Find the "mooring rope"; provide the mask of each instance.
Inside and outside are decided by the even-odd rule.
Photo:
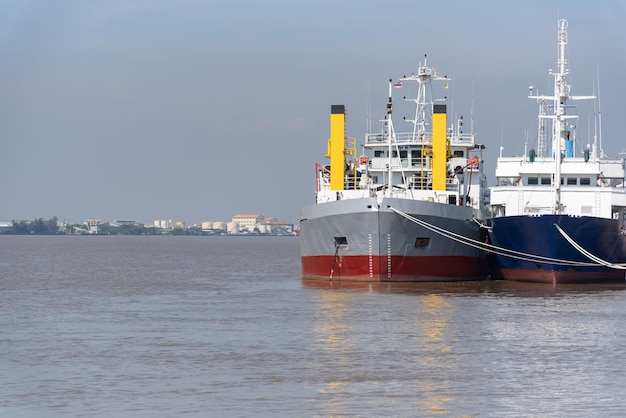
[[[626,269],[626,265],[622,264],[617,264],[611,263],[596,256],[586,250],[572,239],[567,233],[560,228],[558,224],[553,224],[565,239],[577,250],[583,255],[599,264],[612,268],[617,269]]]
[[[610,263],[604,264],[599,262],[589,263],[559,259],[521,252],[479,241],[473,239],[447,230],[414,217],[389,206],[390,210],[423,227],[436,233],[455,241],[483,251],[489,251],[496,254],[529,262],[543,262],[557,265],[574,266],[594,266],[603,265],[610,267]]]

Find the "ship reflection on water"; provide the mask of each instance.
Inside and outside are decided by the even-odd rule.
[[[448,333],[453,313],[453,306],[440,295],[429,294],[424,297],[416,300],[415,305],[416,323],[419,338],[414,356],[414,361],[422,372],[420,377],[415,381],[415,389],[419,399],[417,409],[423,414],[431,416],[449,413],[446,405],[455,399],[450,395],[453,383],[450,376],[458,375],[457,366],[455,359],[447,355],[453,348],[452,344],[454,340],[449,337]]]
[[[450,413],[445,405],[455,399],[448,395],[453,383],[448,376],[459,376],[455,358],[447,355],[454,348],[448,330],[452,321],[454,308],[443,296],[431,293],[398,305],[390,305],[381,311],[379,302],[353,291],[395,291],[400,289],[387,285],[334,283],[305,282],[305,287],[313,289],[343,290],[315,293],[314,299],[318,308],[314,313],[313,330],[317,337],[314,343],[318,357],[316,363],[319,381],[315,382],[316,395],[309,401],[316,405],[316,409],[326,415],[341,415],[363,413],[363,402],[367,403],[368,393],[374,400],[377,396],[389,396],[402,387],[412,387],[410,400],[398,395],[398,402],[404,402],[403,409],[410,403],[412,410],[429,416]],[[416,289],[405,284],[402,289]],[[468,285],[465,291],[476,286]],[[390,405],[390,414],[395,409]],[[413,324],[407,330],[406,324]]]
[[[355,332],[352,326],[345,320],[346,312],[354,296],[346,293],[338,293],[332,292],[318,295],[319,311],[315,313],[316,320],[313,325],[314,333],[319,336],[314,342],[314,346],[320,350],[319,357],[321,361],[315,368],[320,372],[319,379],[316,383],[319,398],[324,400],[323,410],[330,415],[341,415],[349,408],[347,401],[349,399],[350,385],[357,378],[350,378],[350,371],[354,365],[353,353],[356,349],[355,343],[351,337]]]
[[[580,285],[566,285],[505,281],[489,281],[434,283],[365,283],[302,280],[303,288],[311,291],[310,331],[313,335],[313,357],[308,358],[307,370],[316,372],[309,375],[307,386],[310,392],[307,402],[319,415],[330,416],[358,415],[366,413],[368,406],[378,405],[380,414],[392,416],[404,411],[414,416],[459,415],[473,414],[481,409],[468,400],[468,390],[478,395],[482,393],[475,383],[498,378],[485,371],[492,355],[499,355],[499,349],[510,354],[511,347],[494,348],[505,329],[514,334],[518,323],[501,312],[516,312],[529,304],[530,300],[559,298],[584,300],[606,292],[626,291],[626,284]],[[388,404],[381,411],[379,399],[386,399]]]
[[[417,283],[393,282],[365,282],[302,280],[303,288],[345,291],[414,294],[452,294],[460,296],[478,294],[502,294],[508,296],[541,296],[551,294],[567,293],[604,291],[609,290],[626,290],[626,283],[586,284],[559,284],[528,282],[505,280],[464,281],[454,282],[421,282]]]

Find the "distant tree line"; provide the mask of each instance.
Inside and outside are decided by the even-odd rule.
[[[12,227],[7,228],[7,230],[1,232],[5,234],[27,234],[50,235],[59,234],[58,219],[56,216],[45,221],[42,217],[31,221],[12,221]]]
[[[128,225],[114,226],[105,223],[98,226],[98,233],[108,235],[162,235],[163,231],[160,229],[153,226]],[[191,229],[182,229],[176,228],[168,231],[168,234],[175,235],[206,235],[205,233],[199,230]]]
[[[128,225],[112,226],[107,223],[98,226],[98,233],[106,235],[157,235],[161,233],[154,227],[148,227],[136,225]]]
[[[12,221],[12,226],[0,229],[0,234],[25,235],[49,235],[72,234],[81,234],[86,233],[85,226],[80,224],[60,225],[57,217],[53,217],[47,220],[40,218],[30,221]],[[98,226],[98,235],[162,235],[162,230],[151,226],[130,225],[112,226],[106,222]],[[204,235],[207,233],[194,229],[174,229],[168,232],[173,235]]]

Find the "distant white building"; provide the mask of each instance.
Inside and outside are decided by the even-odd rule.
[[[99,227],[102,223],[100,220],[90,219],[84,221],[83,225],[87,227],[86,228],[87,233],[92,234],[98,234],[99,232]]]
[[[109,222],[109,225],[113,227],[119,227],[124,225],[135,226],[143,226],[142,224],[137,222],[138,221],[130,220],[113,220]]]
[[[263,221],[259,222],[259,228],[261,231],[261,227],[265,227],[264,230],[272,234],[281,234],[279,235],[289,234],[289,235],[293,234],[293,225],[283,221],[279,221],[275,218],[271,218],[267,217]]]
[[[171,229],[171,219],[170,221],[166,220],[155,220],[154,223],[154,227],[164,229]]]
[[[236,222],[239,225],[240,229],[247,229],[250,231],[252,231],[258,223],[262,222],[265,218],[264,216],[257,214],[239,214],[232,217],[232,222]]]

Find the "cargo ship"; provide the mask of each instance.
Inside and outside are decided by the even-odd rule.
[[[626,267],[626,191],[624,187],[624,158],[607,158],[600,147],[599,133],[588,134],[588,138],[578,135],[579,116],[574,113],[573,101],[597,99],[595,95],[574,96],[568,81],[569,69],[565,51],[568,43],[567,20],[561,19],[558,23],[558,51],[556,71],[550,71],[553,81],[552,94],[542,95],[530,88],[529,98],[535,100],[539,109],[536,148],[526,149],[522,157],[503,157],[501,152],[496,165],[496,185],[492,187],[490,195],[493,217],[486,222],[489,227],[488,236],[492,251],[487,257],[492,278],[534,282],[559,283],[603,283],[624,282]],[[600,127],[600,118],[594,105],[593,126]]]
[[[361,154],[357,155],[356,138],[346,137],[346,111],[344,105],[331,105],[327,164],[315,164],[315,203],[303,208],[300,223],[302,279],[383,282],[407,282],[481,280],[485,277],[484,251],[471,243],[484,242],[483,217],[485,178],[482,172],[482,145],[476,143],[474,133],[463,133],[463,117],[448,127],[446,99],[443,95],[450,80],[447,76],[438,76],[435,69],[428,66],[425,56],[415,74],[388,83],[388,102],[381,118],[379,132],[366,132]],[[404,91],[414,94],[403,99],[410,105],[410,114],[400,119],[409,126],[405,131],[396,131],[393,122],[393,92]],[[441,94],[436,97],[435,84],[440,87]]]

